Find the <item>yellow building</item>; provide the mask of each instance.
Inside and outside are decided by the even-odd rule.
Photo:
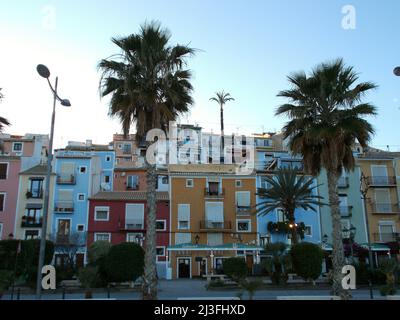
[[[400,193],[400,153],[377,151],[372,152],[366,152],[357,158],[357,163],[360,167],[365,180],[364,187],[367,191],[365,207],[367,212],[369,224],[369,235],[372,243],[396,244],[399,240],[400,224],[400,209],[399,205]]]
[[[235,165],[219,164],[194,164],[192,165],[169,165],[170,185],[170,204],[171,222],[170,245],[168,249],[168,264],[171,278],[189,278],[222,273],[222,263],[225,258],[235,256],[244,257],[251,272],[254,264],[259,260],[259,251],[263,249],[257,245],[257,227],[256,215],[250,213],[256,202],[255,175],[235,175]]]
[[[43,219],[43,215],[44,193],[46,185],[46,175],[47,165],[38,165],[20,173],[18,199],[16,213],[15,238],[25,240],[39,238],[41,235],[41,231]],[[53,213],[53,201],[54,179],[54,173],[51,177],[51,181],[49,199],[49,207],[47,227],[47,236],[50,236]]]

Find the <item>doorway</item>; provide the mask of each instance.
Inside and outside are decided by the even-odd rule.
[[[200,262],[199,273],[200,277],[205,276],[203,275],[207,275],[207,258],[202,258],[202,260]]]
[[[189,258],[179,258],[177,259],[178,271],[178,278],[191,278],[191,259]]]

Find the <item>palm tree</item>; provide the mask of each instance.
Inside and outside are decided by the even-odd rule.
[[[279,106],[275,115],[285,115],[290,119],[283,128],[284,138],[288,138],[289,146],[293,153],[302,154],[306,172],[316,176],[322,168],[326,169],[329,195],[329,203],[331,210],[333,246],[333,294],[347,298],[341,286],[342,275],[341,271],[344,264],[344,257],[337,185],[338,179],[343,169],[353,170],[355,162],[352,151],[352,147],[357,140],[365,148],[374,132],[372,125],[363,118],[367,116],[376,115],[376,108],[369,103],[362,103],[364,95],[378,86],[370,82],[364,82],[356,84],[359,78],[353,67],[346,66],[341,58],[332,62],[324,63],[317,66],[308,77],[303,71],[292,75],[287,78],[293,88],[280,92],[278,96],[288,98],[290,103]]]
[[[6,118],[2,117],[0,117],[0,133],[3,132],[5,126],[9,126],[10,124],[10,123]],[[0,90],[0,102],[4,97],[4,96],[1,91],[2,89],[1,87]],[[1,145],[0,147],[1,149]]]
[[[225,158],[224,157],[224,127],[223,108],[227,101],[232,101],[236,100],[232,97],[231,97],[230,93],[225,93],[224,91],[220,91],[215,93],[215,97],[210,98],[210,101],[214,101],[218,103],[220,107],[220,116],[221,136],[221,157]]]
[[[277,209],[282,209],[286,218],[289,222],[293,245],[298,243],[298,236],[295,218],[295,210],[299,208],[316,212],[316,206],[325,205],[319,200],[324,198],[312,192],[319,186],[313,184],[314,182],[312,178],[308,178],[303,175],[298,176],[299,172],[300,171],[292,169],[289,170],[281,169],[277,171],[275,176],[266,176],[265,180],[270,184],[271,188],[258,188],[257,193],[261,200],[256,206],[256,210],[258,214],[263,216],[275,211]]]
[[[111,94],[109,106],[109,114],[118,118],[121,122],[124,135],[128,135],[131,126],[135,124],[137,141],[143,141],[147,132],[153,128],[166,129],[169,123],[188,111],[193,102],[192,95],[191,72],[185,68],[187,57],[194,54],[194,49],[181,45],[169,46],[170,34],[167,29],[162,29],[157,21],[152,23],[142,25],[139,33],[120,38],[113,38],[112,42],[119,47],[121,53],[100,61],[99,68],[102,72],[100,83],[101,97]],[[157,178],[156,165],[146,159],[147,175],[147,226],[145,246],[145,261],[143,299],[157,299],[156,248],[156,184]],[[147,142],[148,147],[151,142]]]

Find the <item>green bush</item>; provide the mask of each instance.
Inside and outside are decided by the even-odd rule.
[[[248,270],[247,265],[245,259],[238,257],[231,257],[233,258],[223,259],[223,270],[224,274],[236,281],[240,281],[242,279],[246,277]]]
[[[93,288],[97,281],[98,275],[98,267],[88,266],[80,269],[78,274],[78,278],[82,286],[86,289],[88,289]]]
[[[89,264],[96,265],[99,261],[100,260],[106,257],[110,250],[112,246],[110,242],[106,241],[96,241],[89,246],[88,251],[88,256]]]
[[[272,283],[276,285],[282,285],[286,284],[288,277],[288,273],[292,268],[292,264],[290,255],[288,255],[286,250],[287,246],[286,244],[281,242],[275,243],[270,243],[265,246],[265,251],[268,256],[267,258],[263,259],[262,264],[263,268],[266,272],[271,278]]]
[[[221,279],[211,280],[206,286],[206,289],[213,288],[217,288],[224,287],[225,285],[224,281],[221,280]]]
[[[0,295],[11,285],[13,276],[13,272],[8,270],[0,270]]]
[[[123,243],[112,246],[105,259],[104,265],[107,278],[108,282],[115,282],[134,281],[143,274],[144,264],[144,252],[141,246],[137,244],[133,243]]]
[[[303,242],[292,246],[291,250],[291,254],[293,266],[295,273],[307,281],[310,280],[315,280],[321,275],[323,258],[324,256],[323,251],[318,245],[311,243]]]

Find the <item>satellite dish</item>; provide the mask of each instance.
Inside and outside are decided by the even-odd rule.
[[[396,76],[400,76],[400,66],[399,66],[395,68],[394,68],[393,72]]]

